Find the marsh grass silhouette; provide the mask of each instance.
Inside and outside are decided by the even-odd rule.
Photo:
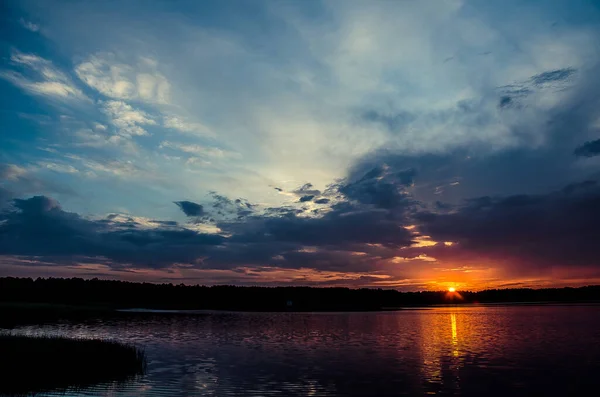
[[[6,333],[0,335],[0,395],[17,396],[28,395],[45,391],[55,391],[80,389],[100,383],[124,383],[144,374],[146,369],[146,360],[144,351],[134,346],[108,340],[90,339],[78,339],[50,336],[31,337]]]

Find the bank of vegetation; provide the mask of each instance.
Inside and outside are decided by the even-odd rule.
[[[45,391],[76,390],[100,383],[123,383],[143,374],[146,366],[146,359],[143,351],[134,346],[107,340],[85,339],[75,339],[62,337],[30,336],[17,335],[5,332],[0,334],[0,395],[16,396],[29,395]]]

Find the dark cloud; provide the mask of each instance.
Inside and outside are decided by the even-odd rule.
[[[329,246],[336,245],[341,247],[347,245],[372,243],[398,247],[410,244],[412,234],[403,228],[403,224],[392,218],[386,210],[355,211],[347,211],[334,210],[320,217],[301,217],[295,214],[279,217],[258,217],[254,219],[248,219],[245,223],[231,224],[219,224],[220,228],[233,234],[229,241],[236,242],[286,242],[295,243],[299,245]]]
[[[318,270],[353,271],[360,272],[372,270],[382,257],[381,251],[387,251],[389,256],[393,256],[399,248],[408,247],[412,242],[413,234],[403,226],[407,225],[391,216],[388,210],[380,209],[360,210],[355,205],[334,205],[330,211],[319,217],[309,217],[290,212],[283,215],[252,216],[241,222],[223,222],[218,224],[219,228],[231,236],[224,244],[223,249],[213,249],[203,264],[205,267],[232,268],[242,265],[249,266],[272,266],[282,268],[310,268]],[[366,254],[354,255],[354,251],[368,251],[373,244],[379,247],[376,256],[371,256]]]
[[[499,107],[502,108],[509,107],[512,103],[513,105],[513,100],[510,96],[506,95],[501,97],[499,103]]]
[[[549,269],[553,266],[600,266],[598,262],[598,245],[600,218],[600,188],[594,180],[577,184],[572,184],[560,190],[548,194],[530,195],[517,195],[505,197],[482,197],[470,200],[453,212],[444,214],[432,213],[421,213],[416,215],[420,225],[420,230],[437,241],[450,241],[459,243],[449,251],[460,251],[471,256],[505,263],[510,271],[536,271],[541,268]]]
[[[189,201],[176,201],[175,204],[180,207],[180,208],[184,213],[186,216],[191,217],[196,217],[201,216],[204,214],[204,210],[202,205]]]
[[[263,210],[263,216],[267,217],[278,216],[292,216],[296,214],[299,214],[303,212],[303,210],[292,206],[283,206],[279,207],[268,207]]]
[[[592,141],[585,142],[582,146],[577,147],[574,151],[575,156],[587,157],[592,157],[600,155],[600,139]]]
[[[307,183],[292,192],[293,193],[299,196],[305,196],[309,195],[316,196],[321,194],[320,190],[314,189],[314,187],[311,183]]]
[[[522,109],[524,106],[522,100],[534,93],[542,91],[548,88],[565,88],[577,70],[573,68],[565,68],[561,69],[547,71],[533,76],[527,80],[501,87],[500,88],[502,94],[498,103],[498,107],[503,109],[507,108]]]
[[[271,263],[282,268],[301,268],[316,267],[320,270],[343,272],[369,272],[375,269],[377,259],[367,255],[353,255],[351,251],[337,250],[324,250],[318,251],[296,250],[283,252],[280,259]]]
[[[256,209],[257,205],[251,203],[247,200],[243,198],[231,199],[216,192],[212,191],[208,194],[211,196],[212,202],[204,208],[203,215],[206,215],[199,221],[206,222],[214,222],[215,219],[241,219],[253,213]]]
[[[530,79],[532,83],[537,86],[555,82],[560,82],[569,79],[577,70],[573,68],[565,68],[549,71],[544,72],[534,76]]]
[[[234,205],[233,201],[228,198],[213,191],[209,193],[213,197],[213,202],[212,207],[217,209],[224,210]]]
[[[353,251],[364,251],[374,244],[389,252],[412,245],[414,234],[405,228],[409,223],[408,207],[413,205],[402,190],[412,183],[414,170],[392,171],[383,166],[371,170],[360,177],[342,181],[329,187],[326,193],[335,199],[333,205],[328,197],[317,200],[323,205],[329,204],[322,213],[318,212],[308,217],[303,210],[293,206],[266,208],[261,214],[253,214],[241,220],[224,220],[217,222],[218,228],[230,236],[224,244],[224,248],[212,250],[203,263],[203,267],[230,268],[241,265],[263,266],[267,265],[282,268],[295,268],[306,267],[321,270],[339,270],[346,266],[346,271],[368,271],[383,257],[379,251],[374,258],[368,255],[352,255]],[[387,192],[377,184],[397,185],[399,191],[393,199],[393,206],[385,196]],[[307,184],[295,191],[309,191],[313,189],[312,185]],[[312,247],[308,252],[304,247]]]
[[[319,204],[327,204],[331,201],[329,199],[325,198],[322,198],[314,200],[314,203]]]
[[[161,225],[167,227],[174,227],[178,226],[178,223],[175,221],[164,221],[154,220],[153,223]]]
[[[316,196],[312,195],[306,195],[301,197],[300,196],[299,202],[305,202],[310,201]]]
[[[343,183],[338,186],[338,190],[348,198],[356,201],[362,204],[367,204],[386,209],[403,208],[410,206],[412,202],[406,190],[408,186],[412,185],[416,173],[415,169],[411,168],[402,170],[396,170],[391,168],[385,164],[376,166],[357,178],[353,178],[350,182]]]
[[[60,211],[61,209],[60,205],[54,200],[50,198],[43,196],[35,196],[29,199],[15,199],[13,202],[15,207],[19,209],[24,212],[28,212],[34,214],[40,214],[56,210]]]
[[[524,107],[523,100],[525,99],[535,91],[523,85],[516,85],[510,85],[501,87],[501,94],[500,98],[498,102],[498,107],[501,109],[515,109],[519,110]]]
[[[90,220],[73,213],[63,211],[56,201],[43,195],[26,199],[17,199],[13,201],[13,208],[0,214],[0,255],[34,256],[59,263],[76,262],[82,258],[116,267],[128,264],[138,267],[165,267],[177,263],[193,263],[208,251],[207,247],[221,244],[225,238],[218,235],[204,234],[183,228],[174,222],[154,222],[158,227],[150,229],[131,218],[108,217],[101,220]]]
[[[8,202],[13,196],[13,193],[7,189],[4,189],[4,188],[0,186],[0,209],[5,206]]]
[[[321,216],[304,216],[301,209],[291,207],[271,208],[260,214],[250,213],[244,219],[224,218],[215,222],[225,235],[200,233],[170,221],[140,220],[132,216],[112,214],[103,219],[91,220],[63,210],[57,201],[45,196],[36,197],[13,200],[11,209],[2,213],[0,219],[0,255],[31,257],[43,263],[74,264],[81,262],[103,263],[115,269],[123,269],[131,266],[139,268],[167,268],[178,263],[205,269],[234,269],[241,266],[274,266],[284,268],[296,268],[305,267],[320,270],[342,270],[345,262],[347,271],[367,271],[370,265],[369,256],[353,257],[351,252],[362,249],[371,244],[394,249],[410,246],[413,235],[405,228],[406,222],[384,209],[347,202],[334,204]],[[176,202],[191,217],[199,214],[193,202]],[[238,202],[229,200],[234,204],[248,208],[242,199]],[[303,251],[306,246],[315,247],[309,252]]]

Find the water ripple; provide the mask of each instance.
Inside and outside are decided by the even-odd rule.
[[[376,313],[218,313],[181,313],[174,315],[152,313],[128,318],[100,319],[74,324],[68,322],[40,327],[21,327],[16,332],[27,334],[45,334],[114,339],[144,347],[149,358],[147,375],[125,385],[101,384],[83,391],[60,393],[45,393],[40,396],[109,396],[114,397],[215,396],[342,396],[448,395],[452,396],[579,395],[600,386],[597,374],[600,368],[600,306],[533,306],[529,307],[476,307]]]

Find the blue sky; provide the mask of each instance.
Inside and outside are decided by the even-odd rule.
[[[474,288],[503,285],[575,285],[600,277],[591,243],[597,236],[591,222],[598,214],[577,215],[587,201],[595,203],[598,193],[600,121],[598,79],[600,9],[594,1],[492,1],[442,0],[413,2],[355,1],[173,1],[3,1],[0,34],[0,198],[4,216],[0,222],[0,272],[7,275],[70,275],[199,283],[361,285],[421,289],[451,285]],[[569,230],[579,238],[558,243],[555,238]]]

